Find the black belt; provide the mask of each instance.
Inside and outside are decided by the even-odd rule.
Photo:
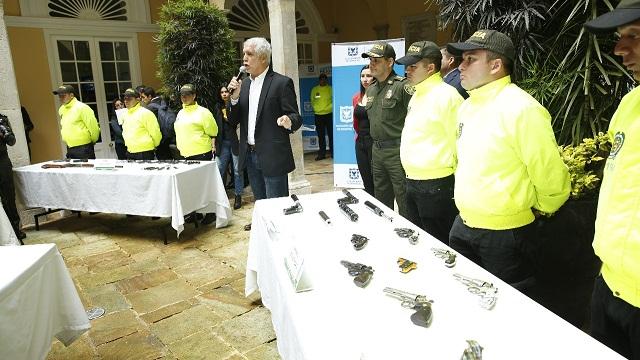
[[[396,147],[400,146],[401,140],[402,139],[389,139],[387,140],[373,140],[373,145],[377,148],[379,149]]]
[[[247,147],[250,152],[255,152],[255,145],[249,144],[247,142]]]

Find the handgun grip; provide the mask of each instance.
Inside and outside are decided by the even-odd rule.
[[[354,282],[357,286],[362,288],[366,287],[369,283],[372,277],[373,273],[368,271],[363,271],[354,278]]]
[[[415,313],[412,314],[410,318],[413,324],[426,328],[430,326],[432,319],[432,310],[430,306],[420,306]]]
[[[291,196],[291,198],[294,202],[298,202],[299,200],[296,194],[291,194],[290,198]]]

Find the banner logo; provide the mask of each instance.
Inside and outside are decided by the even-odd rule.
[[[343,123],[352,123],[353,121],[353,106],[340,106],[340,121]]]
[[[359,55],[358,47],[357,46],[355,47],[348,47],[347,49],[347,53],[349,57],[354,57]]]
[[[349,179],[352,180],[359,180],[360,178],[360,173],[358,168],[349,168],[348,173]]]

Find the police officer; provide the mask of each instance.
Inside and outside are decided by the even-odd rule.
[[[0,196],[3,207],[10,221],[17,238],[21,240],[27,236],[20,228],[20,220],[15,201],[15,190],[13,178],[12,165],[7,150],[7,145],[12,146],[16,143],[16,139],[12,130],[7,116],[0,114]]]
[[[511,82],[510,76],[515,55],[515,48],[509,36],[494,30],[477,30],[467,41],[448,44],[447,49],[452,55],[464,57],[460,66],[462,85],[471,96],[458,108],[457,168],[455,174],[455,203],[460,212],[451,229],[449,240],[452,248],[526,294],[533,290],[535,283],[533,263],[537,249],[533,209],[550,214],[557,211],[569,197],[570,185],[568,170],[561,158],[551,125],[551,117],[548,111],[530,95]]]
[[[134,89],[130,88],[125,90],[123,95],[124,101],[127,111],[123,116],[122,134],[127,148],[127,158],[137,160],[151,160],[155,159],[154,149],[159,145],[162,137],[157,119],[151,111],[141,106],[139,93]]]
[[[637,87],[624,96],[610,122],[608,133],[613,144],[605,166],[602,185],[600,189],[593,247],[596,253],[602,261],[601,275],[596,279],[591,301],[591,328],[592,336],[629,359],[640,359],[640,226],[638,221],[640,214],[638,204],[640,200],[640,164],[638,160],[640,155],[640,111],[640,87]],[[617,32],[617,39],[614,54],[621,57],[622,62],[636,81],[640,80],[640,0],[622,0],[614,10],[586,23],[585,27],[592,33],[608,33]]]
[[[453,199],[454,183],[454,172],[456,164],[455,148],[457,129],[457,110],[463,99],[456,89],[444,82],[440,74],[441,54],[439,47],[435,43],[428,41],[422,41],[411,44],[405,57],[398,59],[397,63],[404,65],[410,84],[416,88],[409,105],[402,134],[400,150],[402,165],[406,172],[406,200],[409,220],[439,240],[448,245],[448,236],[457,212]]]
[[[67,146],[67,152],[66,157],[69,159],[95,159],[94,145],[98,140],[100,133],[100,129],[97,120],[93,111],[89,106],[81,102],[75,98],[75,88],[70,85],[62,85],[52,92],[59,97],[61,104],[59,110],[61,129],[61,135],[63,140]]]
[[[369,51],[362,54],[362,58],[369,58],[369,67],[372,75],[377,81],[366,90],[367,101],[366,108],[370,124],[370,130],[373,141],[372,164],[375,197],[388,207],[393,208],[394,197],[398,205],[400,215],[407,216],[405,196],[405,172],[400,161],[400,149],[401,135],[407,111],[407,107],[413,93],[405,78],[397,75],[393,69],[396,54],[392,46],[385,42],[375,43]]]
[[[211,161],[213,158],[213,151],[215,148],[215,137],[218,133],[218,128],[215,120],[212,114],[208,109],[197,104],[196,99],[197,94],[194,85],[190,84],[185,84],[180,89],[180,94],[183,108],[178,113],[174,125],[176,136],[176,144],[180,154],[188,160],[202,160]],[[215,213],[207,213],[202,221],[203,224],[209,224],[216,220]]]

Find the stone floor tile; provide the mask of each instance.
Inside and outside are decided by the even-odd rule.
[[[25,244],[55,243],[59,250],[64,249],[75,246],[84,244],[80,238],[73,232],[69,233],[61,233],[57,230],[53,231],[49,231],[43,235],[39,234],[39,233],[47,230],[42,230],[40,231],[36,231],[30,232],[26,239],[24,240]]]
[[[104,309],[106,315],[124,310],[129,310],[131,306],[123,295],[116,290],[116,286],[113,284],[109,284],[90,289],[85,291],[86,295],[84,296],[87,300],[87,303],[84,303],[86,308],[96,307],[100,307]]]
[[[213,329],[214,332],[233,347],[243,353],[260,345],[275,339],[275,335],[271,321],[271,315],[269,311],[263,307],[259,307],[235,318],[226,321]]]
[[[52,345],[50,352],[48,353],[47,360],[64,360],[79,359],[77,360],[86,359],[94,359],[98,357],[97,353],[87,333],[85,333],[68,347],[66,347],[59,341],[55,340]]]
[[[141,314],[148,313],[168,305],[192,298],[200,294],[194,288],[189,285],[182,279],[178,279],[144,290],[139,291],[124,295],[132,305],[134,310]]]
[[[178,275],[174,271],[167,269],[160,269],[158,270],[154,270],[147,273],[117,282],[117,289],[123,294],[127,294],[138,291],[143,290],[177,279]]]
[[[193,299],[182,301],[177,303],[165,306],[158,309],[142,315],[140,317],[145,323],[149,324],[154,323],[190,308],[197,302]]]
[[[248,237],[246,241],[239,241],[226,246],[220,248],[215,251],[215,254],[212,254],[212,258],[217,259],[233,267],[237,271],[241,273],[246,273],[246,261],[248,253]]]
[[[255,348],[244,353],[247,359],[252,360],[280,360],[281,358],[278,351],[277,346],[277,341],[273,341],[261,345]]]
[[[182,248],[174,253],[165,254],[160,257],[161,260],[171,268],[174,268],[190,264],[197,263],[202,263],[210,260],[209,256],[208,256],[201,251],[197,249],[186,249]]]
[[[132,269],[128,266],[122,266],[117,268],[103,271],[96,273],[88,273],[80,275],[76,279],[79,283],[84,289],[95,287],[99,285],[113,283],[125,279],[134,277],[140,275],[140,271]]]
[[[168,354],[168,350],[157,337],[147,331],[140,331],[106,344],[97,347],[97,351],[103,360],[153,360],[161,358]]]
[[[245,313],[259,306],[260,304],[256,304],[231,288],[230,286],[224,286],[204,294],[198,297],[202,303],[204,303],[213,308],[216,313],[227,319],[229,319]]]
[[[219,324],[222,320],[222,318],[205,305],[197,305],[182,312],[150,325],[151,330],[163,343],[168,344],[172,343],[201,331],[204,329],[209,329]]]
[[[146,273],[162,269],[169,269],[167,265],[162,262],[157,258],[146,258],[142,260],[135,260],[135,262],[130,265],[130,269],[139,271],[141,273]],[[131,256],[135,259],[135,255]]]
[[[134,312],[129,310],[125,310],[111,314],[110,314],[92,321],[92,327],[89,332],[89,335],[93,342],[97,346],[118,339],[136,332],[142,329],[142,325],[138,320]]]
[[[107,270],[117,268],[121,266],[128,265],[134,261],[129,255],[120,249],[94,255],[83,258],[84,263],[88,266],[89,271],[94,272],[98,272],[103,270]]]
[[[211,283],[218,283],[225,278],[237,276],[238,272],[231,267],[219,261],[217,261],[208,257],[201,262],[192,263],[182,266],[173,268],[173,270],[195,288],[201,287]]]
[[[206,330],[202,330],[188,337],[184,338],[169,345],[169,348],[174,355],[180,359],[225,359],[237,353],[236,350],[217,337],[208,329]]]
[[[61,253],[65,259],[77,257],[81,258],[85,258],[89,256],[106,253],[112,251],[119,250],[118,245],[114,241],[107,239],[102,240],[87,244],[83,244],[70,247],[60,250]]]
[[[223,276],[225,277],[220,277],[213,281],[197,288],[197,290],[203,293],[210,292],[218,288],[232,283],[240,279],[244,279],[244,275],[234,270],[233,273]]]

